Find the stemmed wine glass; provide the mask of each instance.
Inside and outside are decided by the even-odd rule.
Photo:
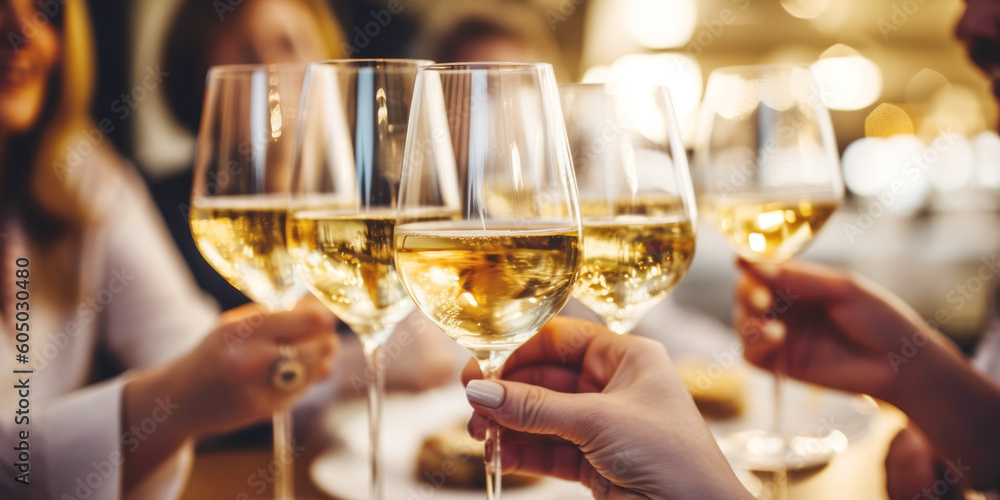
[[[579,190],[584,235],[581,270],[573,295],[601,317],[612,331],[621,334],[631,331],[642,315],[674,289],[687,272],[694,255],[697,222],[693,189],[686,156],[667,87],[626,84],[567,84],[560,87],[565,118]]]
[[[459,344],[472,352],[487,379],[497,379],[508,356],[532,336],[567,303],[578,274],[581,233],[578,195],[554,76],[550,64],[463,63],[429,65],[418,70],[404,161],[395,238],[396,261],[403,283],[419,308]],[[499,428],[487,431],[487,499],[501,499]]]
[[[396,200],[417,67],[432,63],[420,60],[333,60],[309,64],[304,84],[287,227],[288,248],[298,273],[311,291],[355,332],[361,341],[372,380],[368,380],[371,453],[371,499],[383,499],[379,443],[385,364],[381,359],[384,347],[394,328],[414,307],[399,279],[393,257],[393,231],[396,221]]]
[[[709,79],[696,143],[695,180],[700,209],[741,257],[756,263],[781,263],[802,252],[839,206],[844,194],[832,125],[808,66],[788,65],[724,67],[713,72]],[[782,470],[818,465],[831,459],[836,447],[823,442],[824,437],[813,434],[792,435],[783,423],[781,393],[787,354],[783,348],[776,354],[773,429],[747,432],[731,437],[741,460],[748,466],[760,470]]]
[[[296,278],[285,244],[286,209],[297,112],[305,68],[297,65],[234,65],[212,67],[208,73],[203,113],[198,136],[189,224],[197,246],[204,257],[230,284],[270,311],[290,310],[306,290]],[[290,413],[285,411],[274,414],[275,498],[285,500],[293,499],[293,485]]]

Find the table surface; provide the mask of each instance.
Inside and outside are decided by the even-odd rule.
[[[905,416],[891,406],[882,405],[868,434],[856,443],[852,443],[846,452],[821,469],[791,474],[789,481],[789,499],[811,499],[816,500],[849,498],[859,500],[887,500],[885,489],[884,458],[891,439],[905,423]],[[199,448],[188,486],[182,500],[203,500],[271,498],[273,490],[266,469],[272,460],[270,445],[262,434],[241,444],[230,440],[225,444]],[[323,438],[304,441],[296,466],[296,499],[339,500],[320,491],[310,479],[308,464],[331,444]]]

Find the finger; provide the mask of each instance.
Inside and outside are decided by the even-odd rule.
[[[321,305],[313,302],[301,301],[293,311],[269,312],[257,304],[247,305],[225,312],[221,320],[236,331],[240,339],[258,338],[268,343],[277,340],[287,342],[314,335],[333,335],[336,327],[336,317]]]
[[[603,334],[614,334],[604,327],[588,321],[572,318],[556,317],[543,326],[540,332],[515,351],[506,362],[505,367],[513,367],[538,363],[556,363],[572,367],[579,367],[583,361],[595,338],[599,338]]]
[[[506,381],[489,381],[477,380],[469,383],[466,389],[467,395],[474,411],[504,427],[518,431],[536,434],[552,434],[563,438],[574,443],[582,442],[595,425],[601,425],[602,405],[593,400],[591,394],[564,394],[536,386]]]
[[[506,428],[502,428],[502,441],[504,445],[516,443],[570,443],[564,439],[554,435],[536,434],[521,432]],[[473,413],[467,424],[467,431],[472,438],[478,441],[484,441],[486,438],[486,431],[491,426],[496,426],[496,424],[484,416],[478,413]]]
[[[581,386],[588,385],[601,391],[625,359],[636,357],[666,355],[662,345],[646,338],[629,335],[618,335],[604,327],[587,321],[571,318],[557,317],[544,326],[539,333],[511,355],[504,365],[504,373],[512,372],[523,367],[541,364],[555,365],[581,371]]]
[[[597,392],[596,388],[587,384],[581,385],[581,376],[578,370],[558,365],[532,365],[523,367],[519,367],[512,371],[504,373],[503,379],[542,387],[552,390],[566,393],[589,392]]]
[[[501,458],[502,468],[505,473],[514,471],[551,477],[572,481],[579,481],[593,474],[593,468],[576,445],[568,443],[526,444],[505,443],[501,449]]]
[[[741,274],[736,285],[736,298],[737,302],[748,310],[757,313],[763,313],[772,309],[772,306],[774,297],[770,289],[759,280],[752,275],[746,274]]]
[[[842,270],[809,262],[793,260],[780,265],[760,264],[752,263],[741,258],[737,260],[737,266],[773,291],[781,292],[791,300],[821,301],[847,300],[856,293],[856,287],[850,274]]]
[[[324,380],[332,373],[339,343],[336,335],[319,335],[289,345],[295,352],[299,360],[305,365],[308,376],[308,385]]]
[[[233,351],[232,369],[229,373],[230,382],[234,384],[259,383],[273,387],[271,369],[280,356],[278,343],[253,342],[244,344],[240,349]],[[338,341],[336,335],[318,335],[289,345],[294,350],[295,358],[305,367],[306,383],[301,386],[306,387],[312,383],[326,378],[332,372]]]
[[[482,372],[479,363],[475,358],[471,358],[464,367],[462,371],[461,377],[463,385],[467,384],[472,380],[478,380],[483,378]]]
[[[608,341],[607,337],[618,339],[618,343],[631,344],[631,338],[618,336],[604,327],[591,322],[572,318],[555,317],[544,326],[539,333],[530,339],[510,356],[504,366],[504,373],[508,373],[521,367],[542,364],[560,365],[576,369],[580,367],[588,353],[612,364],[617,360],[620,349],[612,349],[613,343]],[[472,359],[463,370],[462,377],[463,383],[482,378],[482,373],[477,363]],[[616,356],[607,356],[612,352]]]
[[[744,349],[744,356],[751,363],[765,369],[773,370],[775,360],[785,335],[784,327],[781,323],[773,322],[767,322],[755,316],[748,315],[743,308],[738,305],[733,310],[733,324],[741,339]]]
[[[887,492],[891,500],[910,499],[920,497],[920,492],[928,488],[937,480],[934,455],[928,444],[918,433],[911,429],[905,428],[894,437],[891,443],[885,460]]]

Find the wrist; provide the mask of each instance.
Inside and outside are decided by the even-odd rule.
[[[947,399],[946,393],[955,389],[956,375],[963,369],[965,362],[961,354],[946,346],[934,336],[922,346],[915,346],[911,352],[904,352],[892,366],[895,377],[884,399],[902,410],[912,418],[922,412],[929,401],[942,401]]]
[[[192,391],[185,382],[187,377],[174,375],[183,372],[176,362],[143,371],[127,383],[124,390],[123,413],[123,432],[127,432],[135,428],[142,429],[143,423],[148,428],[152,426],[147,420],[151,419],[156,425],[156,433],[162,443],[174,443],[179,446],[200,433],[196,409],[192,408]]]

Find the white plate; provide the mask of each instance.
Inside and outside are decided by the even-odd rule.
[[[818,441],[804,441],[805,446],[820,446],[829,447],[828,458],[832,458],[844,451],[849,443],[858,441],[866,435],[878,410],[878,406],[870,397],[830,390],[817,386],[786,379],[783,388],[782,402],[784,434],[815,437]],[[739,418],[720,420],[709,420],[708,424],[725,454],[737,465],[749,466],[738,449],[745,436],[754,431],[771,429],[773,425],[774,378],[771,374],[742,362],[736,369],[742,372],[746,381],[747,408]],[[808,468],[822,465],[827,460],[821,460],[823,453],[810,450],[815,453],[816,461],[799,463],[796,468]],[[754,464],[759,470],[770,470],[763,464]]]
[[[385,474],[385,498],[404,500],[484,500],[486,491],[436,488],[429,483],[419,482],[415,477],[416,457],[424,438],[456,423],[466,421],[472,413],[463,388],[458,384],[414,395],[391,394],[385,398],[382,437]],[[339,407],[329,413],[324,423],[328,432],[341,440],[340,444],[327,450],[312,462],[310,472],[313,481],[324,493],[349,500],[367,500],[369,496],[369,466],[368,415],[365,401],[356,401]],[[503,497],[510,500],[545,499],[593,499],[591,492],[578,483],[547,478],[532,486],[504,489]]]
[[[471,413],[463,388],[458,384],[414,395],[390,394],[384,402],[383,451],[386,482],[386,498],[413,500],[483,500],[486,491],[443,489],[418,480],[414,477],[416,456],[425,437],[457,422],[466,421]],[[324,423],[327,431],[341,442],[322,454],[311,463],[310,473],[315,484],[327,494],[349,500],[366,500],[369,495],[368,419],[366,401],[359,400],[337,406],[329,412]],[[836,433],[843,434],[843,446],[862,438],[867,432],[878,408],[870,398],[833,391],[788,380],[785,387],[785,413],[787,428],[817,435]],[[739,368],[746,373],[748,406],[742,417],[708,422],[709,427],[732,462],[738,465],[740,461],[724,438],[743,431],[770,428],[773,379],[766,373],[745,365]],[[504,497],[510,500],[548,499],[593,499],[590,490],[577,483],[547,478],[532,486],[504,490]],[[737,469],[737,476],[752,493],[761,487],[754,476]]]

